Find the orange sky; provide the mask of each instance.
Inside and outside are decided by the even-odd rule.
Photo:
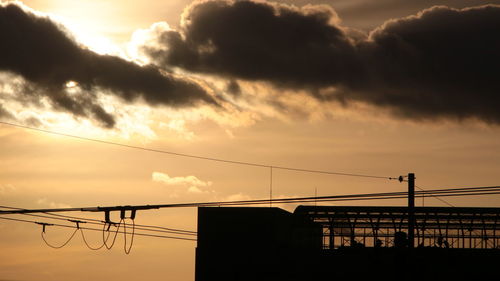
[[[239,85],[255,94],[251,100],[236,100],[235,105],[224,113],[205,106],[183,108],[153,107],[142,101],[127,104],[113,98],[105,99],[120,117],[115,128],[107,129],[86,118],[74,118],[68,113],[43,109],[4,104],[21,116],[35,116],[43,122],[33,127],[126,144],[196,155],[271,165],[396,177],[411,172],[416,174],[418,186],[428,189],[436,188],[497,185],[500,165],[500,131],[498,125],[472,119],[461,121],[442,119],[426,121],[397,118],[386,109],[361,103],[346,105],[320,102],[301,92],[287,100],[289,109],[281,111],[266,103],[264,92],[280,93],[288,90],[241,80]],[[119,147],[33,131],[0,124],[0,205],[29,208],[102,206],[267,198],[269,193],[269,170],[179,157]],[[88,251],[78,235],[64,249],[56,250],[46,247],[40,237],[41,226],[1,220],[0,228],[0,280],[38,281],[53,280],[77,281],[82,280],[194,280],[194,262],[195,242],[143,237],[136,237],[131,255],[123,254],[123,238],[118,236],[117,245],[111,250]],[[78,1],[34,0],[23,2],[29,7],[66,24],[78,36],[78,31],[86,34],[80,39],[92,49],[125,56],[128,42],[136,30],[149,28],[155,22],[164,21],[176,29],[183,9],[190,1],[123,1]],[[273,171],[273,194],[278,197],[313,196],[316,189],[318,196],[358,193],[404,191],[407,185],[395,181]],[[367,31],[383,23],[384,19],[407,16],[440,1],[425,1],[425,6],[411,5],[403,1],[313,1],[313,4],[328,4],[335,8],[345,24]],[[196,209],[191,209],[139,211],[136,223],[196,230]],[[500,206],[499,196],[475,198],[446,198],[455,206]],[[72,232],[67,229],[50,228],[46,237],[56,245]],[[224,83],[216,77],[192,74],[195,79],[205,79],[220,89]],[[364,5],[379,3],[380,7],[367,19]],[[404,205],[405,200],[392,200],[370,204]],[[443,206],[443,202],[426,198],[425,205]],[[88,233],[89,240],[97,244],[100,233]],[[456,1],[455,6],[459,8],[467,6],[466,1]],[[90,218],[102,219],[100,214],[84,214]],[[310,1],[286,1],[302,6]]]

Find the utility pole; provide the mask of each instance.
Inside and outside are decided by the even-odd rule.
[[[415,177],[414,173],[409,173],[408,176],[408,247],[410,248],[414,248],[414,241],[415,219]]]

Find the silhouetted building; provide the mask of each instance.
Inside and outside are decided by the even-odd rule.
[[[480,280],[493,276],[500,261],[500,232],[498,228],[500,221],[500,208],[415,207],[415,249],[408,249],[407,226],[407,207],[298,206],[293,213],[277,208],[255,207],[203,207],[198,209],[198,243],[196,251],[196,281],[271,280],[333,280],[367,278],[371,280],[425,280],[437,278],[447,278]]]

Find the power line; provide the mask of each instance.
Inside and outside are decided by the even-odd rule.
[[[454,207],[454,205],[453,205],[447,201],[441,198],[431,195],[431,197],[432,197],[446,204],[451,207]],[[415,185],[417,188],[423,191],[427,191],[426,190],[422,188],[417,185]],[[422,198],[424,198],[423,196]]]
[[[39,213],[67,212],[74,211],[103,212],[133,210],[145,210],[167,208],[194,207],[228,206],[249,205],[256,205],[274,203],[294,203],[317,202],[339,201],[360,200],[389,199],[407,198],[407,192],[388,192],[386,193],[378,193],[356,194],[341,195],[314,197],[299,197],[291,198],[269,199],[231,201],[209,202],[187,203],[148,205],[124,206],[96,207],[74,208],[44,209],[34,209],[0,210],[0,214],[16,214]],[[486,195],[500,193],[500,186],[492,186],[488,187],[475,187],[444,189],[440,189],[414,192],[416,196],[432,196],[436,197],[459,196]]]
[[[113,247],[116,241],[117,235],[119,231],[121,224],[122,226],[123,219],[121,219],[120,222],[119,222],[112,241],[111,245],[108,245],[107,242],[109,238],[109,233],[108,231],[108,236],[105,238],[104,230],[102,233],[103,241],[104,246],[109,250]],[[124,236],[126,236],[126,232],[124,228]],[[110,225],[111,227],[111,224]],[[105,225],[104,226],[105,228]]]
[[[196,241],[196,239],[190,238],[179,237],[171,236],[160,235],[141,233],[136,233],[133,235],[141,236],[159,238],[172,239],[183,240],[192,241]],[[0,219],[7,220],[22,222],[28,223],[41,224],[40,222],[29,220],[19,219],[15,218],[11,218],[0,216]],[[50,224],[50,226],[60,227],[71,228],[76,228],[76,226],[65,225],[59,224]],[[99,229],[86,227],[80,227],[80,229],[95,231],[97,231],[101,232],[103,230]],[[126,232],[123,231],[118,231],[118,233],[122,234]],[[127,232],[126,233],[127,234],[131,234],[133,233]]]
[[[167,206],[186,207],[227,206],[239,206],[265,204],[273,202],[278,203],[300,203],[342,201],[365,200],[402,199],[408,196],[408,192],[387,192],[383,193],[353,194],[329,196],[272,199],[217,202],[154,205],[134,206],[96,207],[98,210],[87,209],[92,211],[98,211],[121,210],[121,218],[119,223],[114,223],[107,220],[103,222],[95,222],[97,220],[78,218],[82,220],[75,220],[61,217],[70,217],[68,216],[51,216],[50,212],[45,215],[35,215],[30,212],[40,212],[40,210],[31,210],[12,207],[0,206],[1,207],[11,209],[8,211],[0,210],[0,214],[12,214],[25,215],[50,219],[55,220],[65,220],[71,222],[76,223],[76,226],[67,225],[4,217],[0,216],[0,219],[37,224],[42,226],[41,236],[43,240],[48,246],[56,249],[60,249],[69,243],[73,238],[77,231],[80,231],[85,244],[89,249],[96,250],[100,249],[104,246],[109,250],[114,246],[118,233],[124,234],[124,250],[126,254],[129,254],[132,248],[135,235],[193,241],[197,239],[175,236],[158,235],[143,233],[136,233],[135,230],[134,211],[131,216],[132,224],[132,231],[128,232],[126,228],[127,224],[125,223],[124,210],[119,208],[127,208],[133,210],[136,208],[146,209],[146,207],[156,209]],[[487,195],[500,194],[500,186],[491,186],[487,187],[471,187],[447,189],[424,190],[415,192],[415,197],[431,196],[435,197],[462,196]],[[45,237],[46,227],[48,226],[74,228],[75,230],[67,240],[58,246],[49,243]],[[91,247],[87,241],[83,232],[83,230],[102,231],[103,244],[98,247]],[[81,223],[89,223],[103,226],[102,230],[94,228],[80,226]],[[112,234],[108,229],[112,226],[116,227],[110,246],[107,243]],[[127,243],[127,235],[131,235],[130,244]],[[178,235],[189,235],[185,233],[174,233]],[[82,211],[88,208],[78,208]],[[121,226],[123,226],[123,230],[119,231]],[[152,231],[154,230],[143,229],[147,231]],[[54,212],[59,209],[53,209]]]
[[[106,240],[103,240],[103,242],[100,246],[96,247],[94,247],[90,246],[90,245],[87,241],[84,234],[83,229],[79,229],[81,230],[80,234],[81,232],[82,240],[83,240],[85,245],[86,245],[88,249],[96,251],[101,249],[105,244]],[[114,234],[117,235],[117,233]],[[103,230],[104,232],[104,229]]]
[[[130,226],[138,230],[142,230],[151,232],[166,233],[176,234],[180,235],[197,236],[196,232],[187,232],[182,230],[178,230],[169,228],[169,230],[155,229],[149,229],[153,227],[160,228],[156,226],[140,225],[136,225],[134,221],[130,224],[123,222],[121,223],[125,226]],[[60,220],[74,222],[74,220],[70,219],[60,218],[55,216],[57,214],[52,214],[48,213],[51,214],[48,216],[31,214],[20,214],[23,215],[52,219],[56,220]],[[106,224],[105,221],[101,221],[92,219],[81,218],[77,217],[72,217],[79,220],[80,222],[98,225]],[[51,217],[50,215],[55,215]]]
[[[0,216],[0,219],[16,221],[20,222],[33,223],[43,226],[42,238],[47,245],[56,249],[64,247],[74,236],[77,230],[81,230],[82,238],[87,246],[92,250],[96,250],[102,248],[102,246],[94,248],[89,245],[84,237],[83,230],[102,231],[103,237],[103,244],[107,249],[111,249],[115,243],[116,239],[118,233],[123,234],[125,239],[124,250],[128,255],[132,247],[134,235],[185,240],[192,241],[196,241],[196,239],[174,236],[156,235],[141,233],[135,233],[134,223],[132,226],[132,232],[127,232],[125,224],[122,224],[124,219],[121,219],[115,231],[111,245],[107,244],[110,234],[108,226],[108,236],[105,238],[105,228],[107,224],[110,226],[116,224],[107,223],[100,223],[104,226],[102,230],[88,227],[82,227],[78,224],[86,221],[77,221],[67,220],[72,222],[76,222],[76,226],[72,226],[59,224],[55,224],[22,219],[10,218]],[[406,192],[393,192],[389,193],[382,193],[366,194],[350,195],[332,196],[314,197],[292,198],[276,199],[271,201],[279,203],[293,203],[341,201],[364,200],[399,199],[408,197]],[[460,196],[483,195],[500,194],[499,186],[491,187],[479,187],[467,188],[445,189],[425,191],[419,191],[415,193],[416,197],[427,196]],[[71,228],[76,228],[68,240],[59,246],[54,246],[47,241],[44,236],[46,226],[51,226]],[[245,201],[239,201],[227,202],[223,206],[266,204],[269,200],[249,200]],[[127,248],[127,234],[133,235],[129,246]],[[48,216],[35,215],[31,216],[46,217]],[[124,228],[123,231],[120,231],[121,224]],[[60,218],[47,217],[51,219],[62,219]]]
[[[391,196],[373,196],[367,197],[345,198],[322,199],[313,201],[313,199],[309,200],[297,201],[285,201],[287,202],[272,201],[279,204],[294,203],[304,203],[327,202],[352,201],[363,201],[376,200],[399,199],[407,199],[407,194],[405,193],[400,195],[395,194]],[[454,197],[467,196],[490,195],[500,195],[500,190],[495,192],[486,192],[464,193],[441,194],[437,196],[444,197]],[[237,206],[254,205],[267,204],[263,202],[261,203],[250,202],[250,203],[231,204],[221,205],[222,206]],[[422,197],[429,196],[429,194],[421,193],[414,196],[417,197]]]
[[[45,231],[42,231],[41,234],[42,239],[45,243],[48,246],[55,249],[60,249],[67,245],[72,239],[76,233],[79,229],[80,228],[76,228],[75,230],[68,239],[68,240],[59,246],[55,246],[47,241],[45,237]]]
[[[344,176],[359,177],[381,179],[396,180],[396,177],[381,176],[351,173],[319,170],[298,168],[292,167],[280,166],[242,161],[231,160],[219,158],[209,157],[191,154],[180,153],[176,152],[137,146],[114,142],[90,138],[38,128],[2,121],[0,123],[1,124],[36,131],[56,135],[104,144],[118,146],[133,149],[170,155],[190,158],[204,160],[219,162],[223,163],[258,167],[292,171],[295,172],[312,173]]]
[[[407,192],[391,192],[389,193],[381,193],[359,194],[345,195],[314,197],[286,198],[267,200],[269,199],[217,202],[193,203],[158,205],[146,205],[154,208],[167,207],[199,207],[222,206],[233,206],[252,205],[267,204],[271,201],[275,203],[298,203],[321,202],[340,201],[363,200],[398,199],[403,198],[407,198]],[[477,187],[465,188],[443,189],[414,192],[416,197],[427,196],[441,197],[458,196],[489,195],[500,194],[500,186],[493,186],[489,187]],[[31,213],[44,212],[44,210],[17,209],[9,211],[0,210],[0,214],[21,214],[25,215]],[[2,217],[0,215],[0,219],[5,219],[37,223],[36,221],[31,221]],[[140,235],[157,237],[159,235],[141,234],[137,234]],[[51,209],[54,211],[69,211],[66,209]],[[65,225],[51,224],[52,225],[66,227],[74,227]],[[81,210],[86,208],[78,208],[75,210]],[[83,229],[96,230],[91,228],[85,228]],[[132,206],[125,206],[132,208]],[[121,220],[119,224],[123,222]]]
[[[93,212],[131,210],[145,210],[165,208],[196,207],[220,206],[250,204],[267,204],[271,202],[283,203],[283,202],[288,201],[295,203],[305,202],[309,200],[317,200],[319,201],[324,200],[344,198],[379,196],[402,195],[406,195],[406,192],[393,192],[389,193],[377,193],[363,194],[341,195],[317,197],[301,197],[291,198],[269,199],[248,200],[232,201],[206,202],[184,203],[149,205],[122,206],[98,207],[63,208],[45,209],[21,209],[21,208],[14,210],[0,210],[0,214],[15,214],[38,213],[70,212],[78,211],[83,212]]]
[[[170,228],[161,226],[147,225],[135,224],[135,226],[138,230],[141,227],[156,229],[161,230],[166,230],[163,232],[176,232],[196,235],[196,231],[173,228]],[[90,221],[99,222],[104,222],[101,220],[86,218],[81,218],[77,217],[58,214],[52,213],[47,213],[48,215],[72,219],[82,219]],[[19,208],[7,207],[13,209],[17,209]],[[151,231],[156,231],[154,230],[148,230]],[[0,206],[1,207],[6,207],[4,206]],[[126,224],[127,226],[130,224]]]
[[[109,231],[107,237],[104,235],[106,223],[102,221],[77,217],[67,216],[52,214],[56,217],[52,217],[50,213],[46,215],[26,214],[21,214],[34,217],[46,218],[54,220],[60,220],[72,222],[77,223],[77,227],[75,231],[67,241],[60,246],[55,246],[49,243],[46,239],[44,235],[45,231],[45,226],[42,234],[42,238],[46,244],[50,247],[57,249],[64,247],[74,236],[77,230],[81,230],[82,239],[87,247],[92,250],[100,250],[104,245],[108,249],[112,248],[116,240],[117,235],[119,230],[119,227],[123,225],[124,229],[125,245],[127,244],[127,237],[126,224],[124,220],[122,220],[118,223],[118,227],[114,233],[111,245],[108,245],[107,242],[109,239],[110,235]],[[83,229],[78,225],[81,223],[86,223],[103,226],[103,244],[97,247],[92,247],[87,241],[84,234]],[[151,229],[140,227],[136,228],[134,219],[132,221],[132,237],[130,245],[128,247],[124,246],[124,250],[126,254],[130,253],[132,247],[134,234],[136,229],[141,230],[181,235],[196,236],[196,233],[189,233],[175,232],[171,230]],[[0,207],[12,209],[20,209],[15,207],[0,206]],[[39,223],[45,225],[52,225],[54,224]],[[61,218],[66,217],[68,218]]]
[[[179,229],[148,225],[135,224],[135,222],[132,224],[128,224],[124,222],[122,223],[126,226],[131,226],[138,230],[150,231],[151,232],[167,233],[183,235],[195,236],[197,235],[196,231],[192,231]],[[95,219],[78,217],[72,216],[68,216],[59,214],[47,213],[43,213],[47,215],[25,214],[21,214],[34,217],[46,218],[56,220],[60,220],[65,221],[74,222],[74,220],[78,220],[80,222],[92,224],[97,225],[102,225],[105,221]],[[24,209],[7,206],[0,206],[0,208],[3,208],[15,210],[22,210]]]
[[[128,248],[127,247],[127,236],[128,235],[124,234],[124,251],[126,254],[130,254],[131,249],[132,249],[134,238],[135,229],[134,220],[132,220],[133,227],[132,228],[132,232],[130,244]],[[124,223],[124,231],[126,234],[126,227]]]
[[[134,218],[132,218],[132,232],[130,233],[126,230],[125,218],[122,217],[120,221],[117,225],[113,223],[103,223],[102,235],[103,243],[101,246],[93,247],[88,243],[83,232],[83,229],[101,231],[98,229],[81,227],[80,223],[87,223],[86,221],[74,220],[67,220],[76,223],[76,226],[72,226],[27,220],[11,218],[0,217],[0,219],[10,220],[14,221],[30,223],[34,223],[42,226],[41,237],[45,244],[50,247],[56,249],[60,249],[67,245],[73,238],[78,231],[81,233],[82,239],[87,247],[92,250],[98,250],[105,246],[109,251],[114,246],[118,233],[124,234],[124,251],[126,254],[130,254],[133,244],[135,234],[135,225]],[[46,226],[66,227],[69,228],[75,228],[74,232],[70,235],[68,239],[60,245],[57,246],[48,242],[46,238]],[[196,241],[196,239],[192,239],[180,237],[163,236],[146,234],[142,233],[137,233],[137,235],[166,238],[170,238],[184,240],[192,240]],[[110,235],[109,229],[112,225],[116,226],[112,240],[111,246],[106,243],[108,242]],[[127,246],[127,234],[132,234],[130,240],[130,245]],[[123,224],[123,231],[120,232],[120,228]],[[44,217],[48,216],[34,215],[32,216]],[[108,229],[106,231],[106,225],[109,225]],[[53,219],[61,219],[59,218],[50,218]],[[105,234],[107,232],[107,237]]]

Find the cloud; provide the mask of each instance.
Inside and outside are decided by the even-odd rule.
[[[25,81],[23,87],[17,90],[19,96],[29,96],[34,100],[45,98],[49,101],[53,108],[71,113],[76,116],[94,119],[107,127],[114,127],[116,117],[107,112],[98,101],[97,92],[115,95],[125,102],[144,101],[151,105],[163,105],[175,107],[194,105],[201,102],[213,105],[218,103],[202,86],[190,79],[162,71],[151,65],[141,66],[118,57],[107,55],[99,55],[76,43],[65,29],[47,17],[37,15],[16,3],[0,4],[0,37],[2,41],[0,45],[0,71],[11,73],[21,76]]]
[[[351,62],[355,50],[344,29],[337,25],[338,18],[333,9],[327,6],[307,6],[301,10],[291,6],[269,3],[245,1],[204,1],[193,4],[184,13],[181,31],[167,30],[159,35],[157,44],[145,48],[146,52],[159,64],[165,67],[176,66],[195,72],[209,73],[250,80],[264,80],[292,86],[316,85],[325,85],[349,78],[349,70],[353,71]],[[160,49],[154,46],[167,46]]]
[[[4,106],[0,104],[0,117],[4,117],[5,118],[10,119],[14,117],[11,112],[10,112],[3,107]]]
[[[266,82],[278,89],[293,91],[307,91],[310,96],[322,102],[335,101],[345,105],[361,102],[388,109],[396,116],[415,120],[440,119],[478,119],[488,123],[500,124],[500,85],[496,76],[500,62],[500,5],[488,5],[470,8],[456,9],[442,6],[426,9],[413,16],[388,21],[374,30],[367,36],[341,25],[340,20],[332,8],[325,5],[307,5],[301,8],[269,2],[212,0],[196,2],[185,10],[179,31],[168,29],[157,33],[156,41],[143,47],[153,63],[165,69],[176,67],[197,73],[214,75],[229,81]]]
[[[193,140],[195,136],[194,132],[191,131],[186,128],[185,121],[184,119],[174,119],[167,122],[169,123],[160,122],[160,128],[167,128],[172,131],[177,133],[183,138],[186,140]]]
[[[484,6],[459,10],[441,6],[424,10],[415,16],[389,21],[371,33],[368,41],[360,46],[360,51],[366,58],[366,75],[364,83],[361,88],[352,84],[352,88],[360,90],[361,94],[353,97],[373,104],[392,107],[397,114],[412,118],[426,118],[445,117],[461,119],[468,118],[477,118],[490,123],[500,123],[500,95],[500,86],[497,75],[500,62],[500,36],[500,6]]]
[[[202,189],[202,188],[206,188],[212,185],[212,182],[208,181],[203,181],[199,179],[195,176],[191,175],[183,177],[172,177],[167,174],[159,172],[152,172],[152,180],[156,182],[162,183],[169,186],[187,187],[187,192],[192,193],[204,193],[209,192]]]

